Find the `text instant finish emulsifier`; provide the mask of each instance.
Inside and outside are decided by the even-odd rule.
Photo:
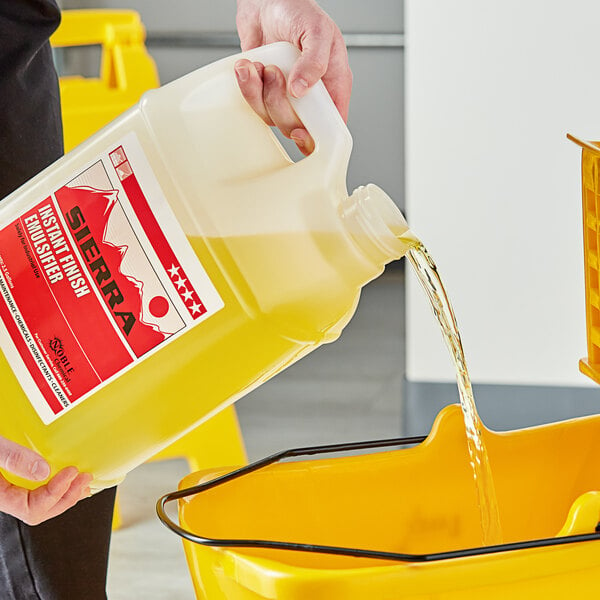
[[[96,490],[119,482],[127,472],[195,426],[321,344],[335,339],[354,312],[361,286],[380,274],[386,263],[403,255],[414,240],[394,203],[375,186],[362,187],[349,197],[344,183],[352,139],[322,85],[294,105],[317,144],[314,154],[293,164],[268,128],[244,102],[234,78],[234,56],[199,70],[143,97],[139,104],[0,203],[0,378],[2,382],[0,435],[35,449],[49,460],[54,470],[73,464],[94,474]],[[289,71],[297,53],[288,44],[275,44],[242,55]]]

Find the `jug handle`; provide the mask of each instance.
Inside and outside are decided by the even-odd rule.
[[[319,162],[323,165],[335,169],[341,169],[344,177],[352,148],[352,137],[323,83],[319,81],[301,98],[288,97],[296,113],[315,142],[315,148],[312,154],[307,158]],[[266,65],[273,64],[280,68],[287,78],[300,53],[296,47],[287,42],[278,42],[256,48],[238,55],[236,59],[243,58]]]

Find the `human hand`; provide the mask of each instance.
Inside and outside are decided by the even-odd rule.
[[[283,75],[276,67],[263,65],[245,60],[239,61],[235,65],[238,82],[244,96],[252,108],[270,125],[278,126],[286,136],[293,139],[304,154],[310,154],[315,144],[293,110],[285,95],[286,88],[293,97],[300,98],[321,78],[343,119],[347,120],[352,81],[346,48],[340,31],[328,15],[312,0],[238,0],[237,25],[243,51],[278,41],[289,41],[301,50],[301,54],[290,72],[287,84]]]
[[[60,514],[74,505],[81,499],[90,495],[89,485],[92,479],[89,473],[81,473],[74,467],[66,467],[60,471],[45,484],[34,490],[30,490],[13,484],[0,474],[0,511],[7,513],[30,525],[36,525]],[[23,478],[33,481],[43,481],[50,476],[50,466],[41,456],[31,450],[4,438],[0,437],[0,468]]]

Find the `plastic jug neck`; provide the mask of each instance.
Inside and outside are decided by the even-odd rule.
[[[415,246],[419,241],[410,230],[401,212],[391,198],[377,186],[372,183],[358,188],[341,204],[341,216],[354,240],[364,253],[376,261],[385,264],[393,260],[401,258],[410,248]]]

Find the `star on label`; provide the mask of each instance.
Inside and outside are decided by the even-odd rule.
[[[169,273],[173,278],[179,275],[179,271],[180,267],[173,264],[171,268],[169,269],[168,270]]]
[[[174,280],[174,284],[178,287],[177,288],[185,287],[186,286],[186,282],[187,280],[180,277],[179,278],[179,279],[175,281]]]
[[[187,289],[183,292],[182,296],[186,302],[189,300],[191,300],[193,297],[193,291]]]
[[[201,312],[201,306],[196,303],[193,303],[193,304],[189,306],[189,309],[194,315]]]

